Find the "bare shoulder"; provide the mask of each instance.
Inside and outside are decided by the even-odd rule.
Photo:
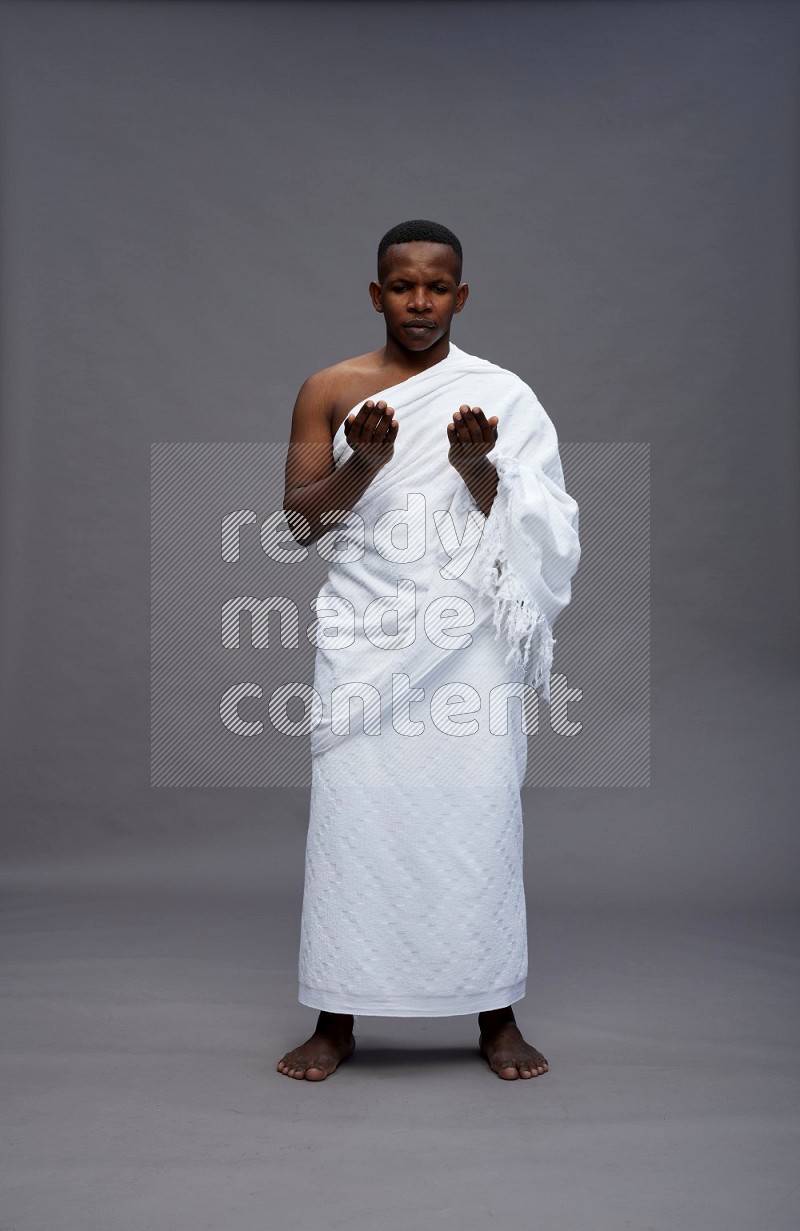
[[[382,349],[349,358],[315,372],[306,379],[298,395],[296,410],[305,422],[312,418],[319,425],[325,424],[332,437],[348,414],[359,401],[365,400],[385,386]]]
[[[360,383],[374,381],[380,378],[383,364],[383,351],[379,350],[345,359],[321,370],[309,377],[307,383],[319,390],[326,390],[336,394],[346,392],[349,396],[349,391]]]

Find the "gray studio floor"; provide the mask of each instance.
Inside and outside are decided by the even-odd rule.
[[[173,845],[149,880],[132,860],[18,865],[6,879],[2,1033],[5,1115],[3,1231],[308,1231],[318,1228],[382,1231],[476,1230],[490,1224],[560,1231],[746,1231],[797,1227],[797,930],[777,915],[634,915],[530,913],[531,981],[516,1017],[550,1061],[550,1073],[530,1081],[502,1082],[477,1054],[476,1018],[357,1020],[357,1054],[323,1084],[294,1081],[274,1071],[279,1055],[310,1033],[315,1014],[296,1002],[296,898],[281,900],[258,889],[258,854],[241,881],[210,876],[214,854]]]

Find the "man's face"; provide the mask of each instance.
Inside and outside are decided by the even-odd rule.
[[[456,253],[447,245],[429,242],[416,241],[391,246],[385,253],[382,282],[370,284],[370,293],[375,307],[384,314],[388,333],[405,349],[415,352],[426,351],[448,333],[453,315],[461,310],[469,293],[467,284],[458,284],[459,264]]]

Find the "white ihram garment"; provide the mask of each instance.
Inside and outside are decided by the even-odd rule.
[[[322,702],[322,718],[311,731],[312,781],[299,961],[299,1001],[330,1012],[386,1016],[440,1016],[472,1013],[512,1004],[526,994],[527,926],[522,870],[523,828],[520,793],[528,755],[519,699],[504,700],[526,683],[548,701],[555,619],[571,598],[571,582],[580,558],[577,503],[566,493],[555,428],[531,389],[512,373],[450,345],[448,357],[429,369],[377,394],[393,408],[400,426],[392,457],[348,515],[318,543],[334,560],[318,596],[314,687]],[[488,457],[498,471],[498,492],[486,519],[459,474],[448,462],[447,424],[463,402],[499,417],[498,440]],[[334,464],[342,466],[351,453],[342,423],[333,441]],[[332,706],[332,690],[353,692],[349,722],[347,695]],[[490,691],[503,703],[490,711]]]

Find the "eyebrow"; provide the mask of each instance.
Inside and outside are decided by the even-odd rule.
[[[428,279],[428,285],[436,283],[445,282],[449,280],[456,281],[448,274],[440,275]],[[393,282],[399,281],[406,282],[414,282],[413,278],[400,274],[394,274],[396,275],[391,275],[388,281]]]

